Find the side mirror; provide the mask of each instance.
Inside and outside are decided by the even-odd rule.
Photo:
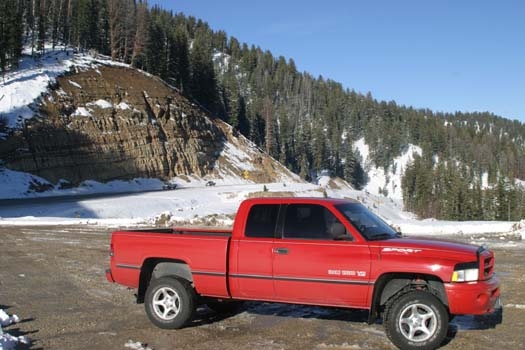
[[[333,238],[334,240],[339,241],[353,241],[353,237],[347,234],[342,234],[344,235],[340,235]]]
[[[330,236],[335,240],[339,240],[352,241],[353,239],[354,238],[349,235],[348,236],[346,229],[343,224],[342,224],[338,222],[335,222],[331,224],[330,229]]]

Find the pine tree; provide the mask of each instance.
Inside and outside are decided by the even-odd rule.
[[[107,0],[108,10],[108,18],[109,28],[110,44],[111,56],[112,60],[116,60],[122,58],[123,50],[125,43],[125,23],[124,19],[126,18],[126,3],[125,5],[126,0]]]
[[[145,66],[147,71],[152,74],[159,76],[164,76],[167,69],[167,63],[166,61],[164,32],[159,23],[153,18],[150,24],[149,33],[149,39],[146,44]]]
[[[172,60],[168,68],[171,80],[179,90],[181,93],[185,93],[188,89],[190,84],[190,69],[188,40],[184,26],[178,26],[175,30],[171,58]]]
[[[3,77],[6,71],[14,67],[18,67],[18,62],[22,52],[22,45],[23,23],[22,16],[24,9],[22,1],[12,0],[5,0],[0,3],[0,71]]]
[[[238,128],[241,133],[245,136],[249,136],[250,128],[251,128],[249,120],[247,116],[246,102],[245,101],[244,97],[240,96],[239,96],[237,101],[237,112]]]
[[[217,85],[212,57],[212,52],[210,44],[210,39],[207,32],[203,30],[196,31],[196,36],[193,43],[193,47],[190,56],[191,72],[190,93],[192,97],[211,112],[216,112],[218,99],[217,92]]]
[[[47,9],[45,0],[40,0],[37,4],[37,10],[36,8],[37,18],[37,49],[41,55],[44,54],[45,43],[47,26]]]
[[[222,92],[223,92],[222,97],[221,103],[224,107],[225,115],[227,116],[226,121],[236,129],[238,130],[239,124],[239,109],[240,105],[239,103],[240,93],[239,84],[235,75],[235,71],[232,66],[233,65],[228,65],[226,72],[224,72],[221,78]]]
[[[269,97],[265,97],[263,101],[262,117],[264,121],[265,127],[265,135],[264,140],[266,153],[273,156],[277,156],[278,146],[276,139],[276,126],[274,113],[273,106],[272,102]]]

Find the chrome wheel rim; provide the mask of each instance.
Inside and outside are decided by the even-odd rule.
[[[154,313],[161,319],[165,321],[169,321],[174,319],[180,312],[181,308],[181,302],[180,298],[178,294],[174,289],[168,287],[164,287],[159,289],[153,294],[152,304]]]
[[[404,337],[410,341],[415,342],[422,342],[431,338],[435,333],[437,328],[438,322],[436,313],[427,305],[418,303],[407,306],[401,313],[398,323],[399,328]]]

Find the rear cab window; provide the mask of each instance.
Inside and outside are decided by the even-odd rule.
[[[251,207],[248,216],[246,224],[245,233],[245,237],[272,238],[276,237],[275,236],[276,229],[279,213],[280,204],[256,204]]]

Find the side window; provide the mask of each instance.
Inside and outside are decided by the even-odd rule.
[[[326,208],[320,205],[310,204],[292,204],[287,207],[286,212],[283,234],[285,238],[321,239],[333,240],[338,232],[333,229],[336,223],[340,227],[342,226],[339,220]]]
[[[251,207],[247,220],[246,227],[245,236],[249,237],[272,238],[274,237],[276,226],[279,210],[279,204],[258,204]]]

